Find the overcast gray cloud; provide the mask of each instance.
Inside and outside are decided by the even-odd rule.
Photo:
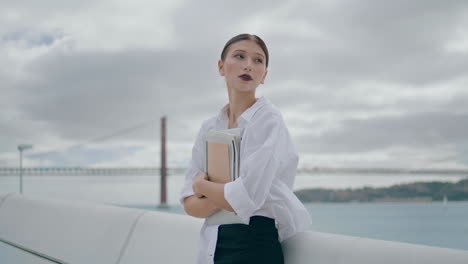
[[[434,147],[440,145],[452,144],[456,145],[466,143],[466,131],[468,131],[468,114],[430,113],[422,113],[415,115],[395,116],[364,119],[348,119],[340,123],[340,126],[334,129],[330,129],[313,140],[309,137],[304,135],[305,139],[302,141],[310,143],[309,149],[319,153],[324,152],[350,152],[373,151],[390,147],[398,146],[414,148],[429,147]]]
[[[0,166],[14,166],[17,161],[16,144],[33,143],[35,147],[27,157],[28,164],[54,166],[158,166],[159,117],[165,114],[169,117],[169,162],[174,166],[185,166],[190,156],[190,148],[201,122],[216,113],[227,101],[225,85],[217,72],[216,63],[224,43],[235,34],[246,32],[258,34],[267,42],[271,56],[268,78],[265,85],[259,87],[258,93],[271,99],[282,111],[301,156],[301,166],[324,166],[468,168],[468,111],[468,4],[464,1],[238,1],[234,2],[160,1],[149,3],[145,1],[82,1],[70,4],[52,0],[39,3],[27,1],[8,1],[0,4],[0,129]],[[84,143],[78,147],[66,148]]]

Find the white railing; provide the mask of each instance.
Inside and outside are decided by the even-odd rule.
[[[196,258],[199,231],[202,221],[188,216],[97,204],[45,199],[37,199],[17,194],[0,194],[0,263],[53,263],[88,264],[97,263],[101,264],[146,263],[193,263]],[[356,263],[360,264],[375,263],[387,264],[403,263],[428,264],[443,263],[464,264],[468,263],[468,251],[432,247],[308,231],[283,242],[286,264],[313,263],[319,264]]]

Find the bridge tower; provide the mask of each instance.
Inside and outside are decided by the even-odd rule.
[[[164,208],[168,207],[167,202],[167,186],[166,188],[167,181],[166,154],[166,120],[168,119],[164,115],[161,119],[161,164],[160,169],[161,169],[160,196],[160,203],[159,207],[164,207]]]

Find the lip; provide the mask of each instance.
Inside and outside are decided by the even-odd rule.
[[[248,74],[243,74],[238,76],[241,80],[245,81],[249,81],[253,80],[251,76]]]

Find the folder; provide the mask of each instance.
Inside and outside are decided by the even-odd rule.
[[[241,128],[234,128],[232,129],[217,131],[213,130],[208,132],[205,136],[206,151],[205,152],[205,171],[207,174],[210,181],[220,183],[226,183],[234,180],[238,177],[240,160],[239,161],[240,154]]]
[[[239,177],[240,159],[240,150],[241,134],[242,130],[238,128],[218,131],[213,130],[208,132],[205,136],[205,172],[207,173],[209,181],[220,183],[227,183],[235,180]],[[241,218],[235,213],[221,209],[206,218],[207,225],[224,224],[243,223]]]

